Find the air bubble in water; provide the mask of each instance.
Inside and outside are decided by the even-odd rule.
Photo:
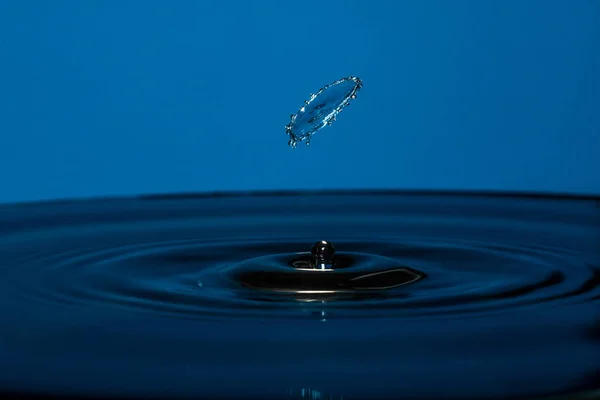
[[[341,111],[345,107],[355,98],[357,93],[362,87],[362,81],[357,77],[351,76],[336,81],[322,88],[315,94],[311,94],[309,100],[306,100],[297,113],[291,115],[289,124],[285,126],[286,132],[290,137],[288,144],[290,147],[295,148],[298,142],[306,141],[307,145],[310,141],[310,138],[319,130],[335,122],[337,116]]]

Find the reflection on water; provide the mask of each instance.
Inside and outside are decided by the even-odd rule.
[[[326,394],[314,389],[308,388],[303,388],[298,390],[288,389],[286,395],[286,399],[293,400],[344,400],[344,395],[336,395]]]

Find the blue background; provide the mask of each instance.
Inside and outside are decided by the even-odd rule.
[[[268,189],[379,188],[479,189],[600,193],[600,2],[592,0],[486,1],[480,0],[256,1],[41,1],[9,0],[0,3],[0,202],[158,192]],[[317,133],[309,147],[289,148],[283,127],[309,94],[326,84],[351,74],[363,78],[364,89],[334,125]]]

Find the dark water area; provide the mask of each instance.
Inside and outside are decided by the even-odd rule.
[[[600,198],[584,197],[463,193],[387,192],[291,192],[161,196],[0,205],[0,393],[27,396],[110,398],[387,399],[468,399],[600,398]],[[311,246],[322,239],[334,243],[339,267],[327,272],[298,268],[294,260],[310,257]]]

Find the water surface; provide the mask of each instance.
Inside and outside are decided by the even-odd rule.
[[[600,353],[600,213],[598,198],[472,195],[405,192],[302,192],[164,196],[4,205],[0,207],[0,357],[0,390],[9,393],[113,397],[274,398],[307,398],[382,399],[439,398],[515,399],[578,393],[597,389]],[[396,262],[427,274],[426,278],[370,299],[324,299],[258,292],[239,283],[230,272],[253,260],[308,251],[315,241],[325,239],[335,243],[338,253],[358,253]]]

